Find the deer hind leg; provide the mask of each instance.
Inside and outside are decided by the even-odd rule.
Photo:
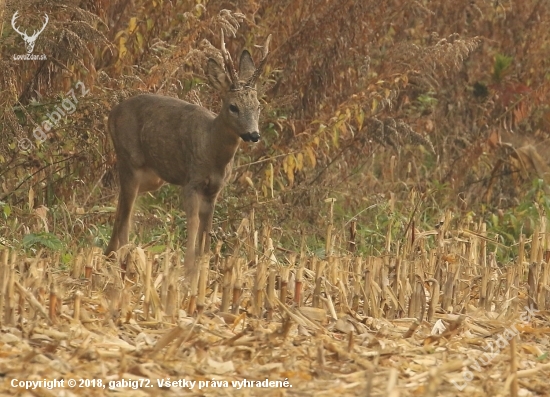
[[[140,193],[156,190],[165,183],[153,170],[145,169],[134,170],[130,167],[121,164],[119,169],[120,191],[113,231],[111,239],[105,253],[107,255],[118,250],[118,248],[128,243],[131,214],[136,197]]]
[[[122,246],[128,243],[131,215],[134,203],[137,196],[140,185],[135,171],[123,164],[119,164],[119,174],[120,190],[115,218],[112,235],[110,241],[104,255],[110,255],[115,252]]]

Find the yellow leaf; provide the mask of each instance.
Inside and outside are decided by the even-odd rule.
[[[310,163],[313,169],[316,165],[316,156],[314,151],[311,147],[307,146],[306,148],[306,152],[308,156]]]
[[[302,153],[298,153],[297,157],[296,158],[296,170],[298,171],[302,171],[303,169],[303,159],[304,157]]]
[[[289,154],[286,158],[287,167],[286,172],[288,180],[290,185],[293,185],[294,179],[294,174],[296,166],[295,158],[293,154]]]
[[[319,137],[315,136],[317,137],[314,137],[313,142],[318,148],[319,145],[319,141],[320,143]]]
[[[136,35],[136,37],[138,45],[140,52],[142,52],[144,47],[144,40],[143,35],[139,32],[137,32]]]
[[[137,26],[137,19],[136,17],[132,17],[129,21],[128,26],[128,31],[129,33],[133,33]]]
[[[293,171],[295,170],[296,166],[296,159],[294,155],[295,154],[290,154],[286,157],[288,157],[288,168]]]
[[[348,132],[348,131],[347,127],[345,123],[341,123],[340,126],[340,131],[342,136],[346,136]]]
[[[356,114],[356,119],[358,127],[358,130],[361,130],[363,125],[364,119],[364,113],[362,109],[359,109],[358,113],[357,111]]]
[[[127,38],[123,36],[120,37],[119,46],[119,59],[123,59],[127,52],[126,41],[127,43]]]
[[[339,146],[339,132],[338,128],[333,128],[332,141],[334,147],[338,148]]]
[[[287,175],[287,176],[289,180],[289,185],[292,186],[294,182],[294,173],[292,172]]]
[[[325,130],[326,129],[326,125],[322,124],[320,124],[318,130],[318,132],[321,132]]]
[[[372,112],[374,113],[376,110],[378,106],[378,102],[376,98],[373,98],[371,109]]]
[[[122,30],[118,32],[115,36],[114,41],[118,40],[121,36],[126,34],[126,31],[124,30]]]

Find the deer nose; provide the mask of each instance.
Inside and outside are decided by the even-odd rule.
[[[255,131],[256,132],[249,132],[241,135],[241,138],[246,142],[257,142],[260,140],[260,136],[259,132]]]

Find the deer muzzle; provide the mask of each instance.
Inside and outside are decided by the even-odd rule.
[[[242,134],[241,137],[245,142],[258,142],[260,139],[260,134],[257,132],[247,132],[249,133]]]

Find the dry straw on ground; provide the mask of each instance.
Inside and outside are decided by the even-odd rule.
[[[59,396],[62,390],[43,387],[30,391],[11,387],[11,381],[65,380],[63,395],[209,395],[280,396],[284,395],[415,396],[548,396],[548,322],[550,237],[544,221],[531,238],[521,238],[515,263],[499,265],[494,257],[499,244],[486,237],[483,223],[477,228],[449,230],[449,214],[436,230],[420,232],[411,225],[402,241],[392,241],[388,232],[387,255],[363,257],[352,255],[354,244],[347,241],[348,254],[341,256],[334,241],[345,240],[331,225],[327,231],[326,257],[320,258],[306,253],[274,249],[269,229],[255,231],[253,217],[243,220],[233,253],[221,254],[221,243],[212,255],[202,259],[200,271],[191,281],[181,278],[180,253],[167,251],[155,256],[138,247],[123,247],[117,264],[109,264],[95,248],[81,253],[70,270],[59,270],[58,257],[40,254],[28,258],[6,250],[0,253],[0,374],[0,394]],[[255,383],[233,387],[232,381],[286,381],[293,387],[265,388]],[[158,381],[195,381],[177,386],[158,388]],[[80,387],[67,387],[68,379],[89,379]],[[128,387],[110,389],[123,379]]]

